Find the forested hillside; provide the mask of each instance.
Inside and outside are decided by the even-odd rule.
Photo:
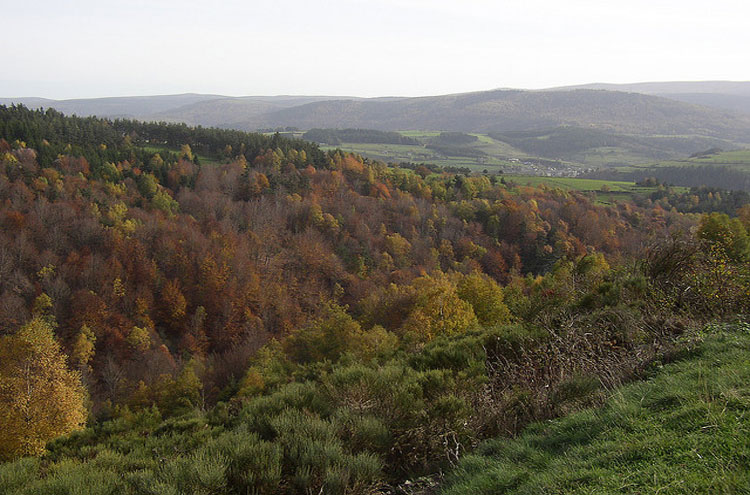
[[[750,114],[750,82],[717,81],[685,82],[660,82],[625,84],[592,84],[556,89],[600,89],[612,91],[619,91],[632,92],[653,95],[693,104],[714,108],[735,113]]]
[[[676,83],[657,83],[649,85],[592,85],[536,91],[516,89],[496,90],[418,97],[361,98],[349,96],[255,96],[234,97],[217,95],[191,94],[58,100],[39,98],[0,98],[0,104],[23,104],[33,108],[52,108],[69,115],[132,118],[148,121],[163,121],[255,131],[259,129],[293,127],[302,129],[323,128],[351,128],[389,130],[424,130],[470,132],[502,132],[546,130],[566,126],[626,135],[617,137],[621,141],[633,141],[628,135],[661,137],[664,145],[670,145],[669,141],[688,143],[692,140],[720,139],[744,143],[750,141],[750,119],[739,111],[747,107],[748,84]]]
[[[0,460],[0,484],[11,493],[362,493],[393,492],[404,480],[445,470],[485,437],[517,433],[527,422],[552,417],[601,399],[602,390],[638,375],[650,361],[676,347],[675,338],[705,320],[747,310],[750,213],[746,209],[702,216],[665,209],[659,197],[639,205],[598,206],[587,195],[558,189],[515,186],[487,177],[393,167],[339,151],[324,152],[311,142],[234,131],[63,116],[59,112],[0,106]]]

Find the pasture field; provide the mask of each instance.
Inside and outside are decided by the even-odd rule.
[[[467,168],[474,172],[482,172],[486,170],[490,173],[512,172],[532,174],[549,171],[549,166],[543,164],[551,160],[530,156],[506,143],[492,138],[485,134],[469,133],[478,139],[470,144],[453,148],[450,153],[428,147],[441,131],[422,131],[408,130],[399,132],[404,136],[418,139],[423,144],[413,145],[359,143],[343,143],[337,146],[321,146],[324,150],[336,149],[356,153],[369,158],[391,163],[405,162],[434,164],[443,167]],[[581,168],[581,164],[559,161],[559,168],[565,169],[562,173],[572,176]]]
[[[750,149],[740,149],[742,150],[723,151],[702,156],[696,156],[680,160],[667,160],[641,164],[630,167],[624,167],[620,170],[630,170],[647,168],[670,167],[701,166],[719,166],[732,168],[744,171],[750,171]]]
[[[588,192],[603,192],[605,188],[609,190],[605,192],[619,192],[634,193],[653,192],[657,188],[637,186],[634,182],[564,177],[525,176],[507,175],[505,181],[512,181],[520,185],[527,185],[536,186],[542,184],[567,190],[574,190]]]
[[[655,156],[664,155],[664,151],[646,146],[626,145],[596,146],[568,152],[560,151],[551,155],[535,153],[529,150],[524,150],[492,134],[466,133],[477,138],[473,143],[452,147],[430,147],[439,141],[440,131],[401,130],[402,135],[419,140],[421,144],[413,145],[366,144],[362,143],[345,142],[338,146],[343,150],[354,152],[370,158],[390,162],[424,162],[441,166],[466,167],[473,172],[481,172],[485,169],[492,173],[502,171],[506,172],[545,175],[574,176],[585,168],[620,168],[639,167],[654,160]],[[750,156],[735,153],[735,156],[726,156],[727,161],[746,163],[750,166]],[[551,136],[538,137],[538,141],[544,141]],[[714,159],[702,163],[712,163],[718,159]],[[569,137],[574,143],[576,138]]]
[[[553,188],[559,188],[565,190],[578,191],[596,194],[596,203],[606,205],[612,205],[617,202],[628,201],[635,195],[647,196],[658,190],[656,186],[640,186],[628,181],[605,180],[568,177],[557,177],[506,175],[505,180],[521,186],[538,186],[543,184]],[[682,187],[674,187],[671,189],[678,193],[685,192],[690,188]]]
[[[461,156],[446,156],[423,146],[413,145],[380,144],[362,143],[343,143],[337,146],[320,146],[325,150],[338,149],[359,154],[368,158],[389,163],[409,162],[416,163],[427,163],[445,167],[469,168],[473,172],[482,172],[485,168],[488,172],[495,173],[508,170],[524,171],[523,165],[515,163],[509,160],[493,156],[481,156],[477,157]]]
[[[607,168],[615,166],[630,166],[640,164],[644,162],[644,156],[622,147],[616,147],[607,147],[591,148],[585,151],[573,155],[572,160],[586,165],[590,167]]]
[[[688,158],[645,162],[641,164],[621,167],[617,167],[595,172],[592,175],[598,178],[605,178],[625,180],[639,180],[652,176],[661,182],[686,186],[704,186],[730,190],[739,190],[750,191],[750,148],[730,151],[708,151],[703,153],[695,154]]]
[[[216,165],[222,163],[221,159],[217,156],[197,152],[192,149],[193,156],[198,158],[198,162],[202,165]],[[141,147],[149,152],[158,153],[170,152],[179,154],[181,150],[177,147],[172,147],[161,145],[157,145],[150,144]]]

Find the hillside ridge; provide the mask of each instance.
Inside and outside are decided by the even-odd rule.
[[[541,90],[504,89],[432,96],[364,98],[345,96],[255,96],[235,97],[195,94],[78,99],[57,101],[37,98],[0,98],[0,104],[21,103],[33,108],[54,108],[67,114],[136,118],[149,121],[163,121],[248,130],[283,127],[308,128],[369,128],[383,130],[402,130],[407,129],[476,132],[531,130],[569,125],[636,134],[695,135],[750,141],[750,116],[738,113],[737,99],[747,97],[740,94],[729,97],[723,94],[708,95],[694,92],[675,95],[652,95],[641,92],[611,91],[592,88],[576,87]]]

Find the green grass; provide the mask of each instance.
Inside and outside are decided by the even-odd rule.
[[[152,153],[159,153],[170,152],[179,154],[180,151],[179,147],[172,147],[161,145],[156,145],[150,144],[141,147],[145,150]],[[222,163],[218,157],[193,151],[194,156],[198,157],[199,162],[203,165],[216,165]]]
[[[750,150],[744,149],[743,150],[727,151],[700,157],[689,158],[682,160],[667,160],[637,165],[630,167],[621,167],[620,169],[625,171],[629,170],[645,168],[664,167],[700,166],[713,165],[724,166],[746,171],[750,171]]]
[[[485,134],[472,133],[467,133],[479,139],[470,147],[484,152],[491,157],[497,158],[502,162],[510,165],[513,163],[508,161],[511,157],[516,159],[528,158],[528,155],[520,151],[508,144],[494,139]],[[441,131],[399,131],[402,135],[418,139],[426,144],[430,139],[439,135]]]
[[[335,146],[321,146],[323,150],[338,149],[359,154],[373,159],[391,163],[407,162],[434,164],[443,167],[466,167],[475,172],[480,172],[486,169],[492,172],[496,172],[501,170],[520,169],[518,165],[500,156],[493,156],[489,154],[494,150],[488,150],[485,143],[480,142],[471,148],[478,149],[488,154],[481,158],[473,157],[445,156],[433,150],[420,145],[407,145],[360,143],[345,143]]]
[[[549,169],[544,163],[554,159],[535,156],[500,140],[495,139],[486,134],[472,133],[479,140],[465,147],[473,151],[480,151],[486,155],[479,158],[472,156],[446,156],[437,151],[426,147],[441,131],[430,131],[401,130],[400,134],[420,140],[422,145],[403,145],[344,143],[336,147],[375,159],[390,162],[422,162],[435,164],[441,166],[466,167],[475,172],[480,172],[486,169],[491,172],[502,170],[506,172],[521,173],[536,173],[545,172]],[[560,153],[557,160],[568,168],[567,174],[583,167],[615,167],[619,168],[640,167],[654,157],[652,149],[643,150],[637,147],[617,146],[607,146],[587,149],[576,153]],[[745,160],[750,167],[750,157],[736,152],[730,152],[724,159],[739,161]],[[547,138],[543,136],[537,139]],[[729,156],[733,153],[737,156]]]
[[[405,136],[419,139],[426,138],[434,137],[439,135],[442,131],[430,131],[408,130],[397,131]]]
[[[544,184],[550,187],[576,191],[597,193],[596,203],[610,205],[616,202],[630,200],[635,195],[649,195],[658,189],[654,187],[637,186],[634,182],[623,181],[561,177],[527,176],[506,175],[505,180],[523,186],[527,185],[536,186]],[[680,187],[674,187],[675,192],[685,192],[690,188]]]
[[[577,162],[583,163],[592,167],[607,167],[627,165],[637,165],[644,162],[644,155],[632,151],[621,147],[601,147],[599,148],[592,148],[582,152],[574,154],[571,159]]]
[[[465,147],[470,150],[483,152],[484,156],[447,156],[425,146],[430,143],[431,139],[439,135],[441,131],[420,131],[408,130],[399,131],[402,135],[420,140],[423,144],[413,145],[378,144],[366,143],[345,143],[335,146],[321,146],[324,150],[339,149],[355,153],[377,160],[396,163],[401,162],[426,163],[433,164],[443,167],[451,167],[468,168],[473,172],[481,172],[486,170],[491,173],[502,171],[512,171],[516,173],[527,173],[534,172],[534,168],[521,162],[527,161],[534,162],[540,160],[520,151],[506,143],[493,139],[485,134],[471,133],[479,139],[472,144]],[[573,170],[581,165],[572,163],[567,163]]]
[[[644,187],[636,186],[633,182],[609,180],[589,179],[562,177],[524,176],[507,175],[505,180],[511,180],[520,185],[529,185],[536,186],[542,184],[567,190],[587,191],[601,191],[604,186],[608,187],[612,192],[643,193],[653,192],[656,188],[654,187]]]
[[[516,439],[496,439],[485,443],[464,459],[450,476],[442,495],[477,494],[652,494],[709,494],[750,493],[750,324],[737,324],[724,327],[716,326],[705,340],[679,361],[659,368],[649,380],[632,384],[616,391],[602,408],[583,411],[558,420],[531,425]]]

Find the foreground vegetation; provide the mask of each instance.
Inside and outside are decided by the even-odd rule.
[[[600,257],[587,257],[574,265],[562,263],[543,278],[507,289],[506,296],[521,288],[523,295],[511,310],[499,300],[475,297],[491,287],[480,279],[458,285],[461,296],[474,301],[482,322],[517,317],[521,323],[500,325],[436,337],[422,345],[417,334],[398,341],[381,330],[362,334],[357,324],[339,308],[330,308],[324,318],[291,336],[285,343],[268,345],[253,358],[235,398],[204,411],[189,406],[189,389],[169,401],[136,410],[121,408],[115,418],[50,443],[41,459],[27,458],[0,466],[0,484],[7,493],[351,493],[392,492],[403,478],[429,474],[457,463],[468,449],[484,438],[516,434],[529,422],[554,417],[595,403],[624,381],[655,369],[654,359],[674,359],[689,350],[695,338],[690,325],[698,315],[726,315],[744,309],[746,288],[726,279],[726,256],[714,260],[680,239],[653,249],[641,276],[610,270]],[[457,481],[449,493],[494,493],[501,487],[541,482],[522,474],[530,468],[548,470],[553,491],[593,483],[604,470],[599,461],[642,463],[647,472],[632,479],[636,487],[654,473],[650,461],[659,461],[660,482],[693,468],[680,455],[675,462],[663,449],[683,448],[701,440],[698,453],[713,462],[684,479],[689,483],[708,471],[716,477],[744,458],[740,450],[726,461],[711,455],[706,438],[726,452],[736,441],[737,416],[745,404],[747,334],[735,335],[703,345],[702,361],[676,365],[690,374],[676,379],[668,377],[626,390],[604,413],[591,412],[569,418],[559,426],[533,426],[520,441],[494,440],[460,463],[459,476],[478,473],[479,480]],[[680,431],[655,436],[648,428],[663,421]],[[639,442],[621,451],[612,446],[635,431]],[[730,487],[743,480],[728,474],[718,480]],[[566,451],[565,472],[551,454]],[[599,438],[591,456],[580,443]],[[614,423],[621,430],[608,438],[606,428]],[[710,402],[708,406],[692,402],[694,396]],[[414,284],[429,291],[427,280]],[[735,349],[728,355],[721,354],[730,344]],[[495,474],[509,472],[510,482]],[[524,464],[513,469],[505,460]],[[706,366],[722,365],[708,374]]]
[[[745,322],[732,325],[713,325],[706,328],[697,341],[687,344],[683,352],[672,357],[675,362],[653,367],[648,380],[613,391],[604,407],[577,413],[556,421],[531,425],[515,440],[497,439],[484,443],[472,454],[463,459],[452,475],[445,495],[473,494],[594,493],[657,493],[672,494],[695,493],[746,493],[750,488],[750,444],[747,439],[750,428],[750,326]]]
[[[525,425],[600,402],[603,391],[634,378],[704,321],[748,311],[750,216],[741,211],[701,216],[663,208],[661,203],[597,205],[587,195],[568,190],[503,183],[490,177],[394,167],[338,151],[324,152],[310,142],[177,125],[67,118],[57,113],[0,107],[0,382],[0,484],[12,493],[365,493],[396,491],[405,480],[446,470],[484,439],[517,434]],[[472,139],[447,133],[446,142]],[[194,150],[212,161],[196,160]]]

